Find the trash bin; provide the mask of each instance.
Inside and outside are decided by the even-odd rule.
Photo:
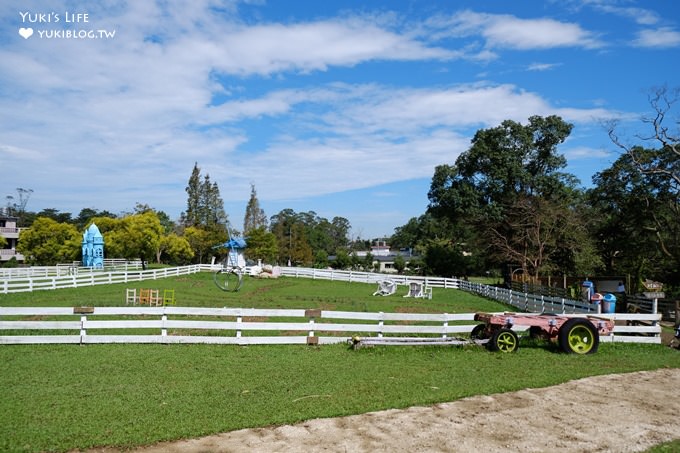
[[[593,295],[594,291],[594,283],[588,280],[586,280],[582,282],[581,288],[581,292],[582,298],[585,302],[589,302],[591,299]]]
[[[591,298],[590,303],[596,305],[596,309],[597,313],[601,313],[603,312],[602,307],[603,295],[599,293],[594,293]]]
[[[611,293],[604,294],[602,301],[602,313],[616,313],[616,302],[617,300],[615,295]]]

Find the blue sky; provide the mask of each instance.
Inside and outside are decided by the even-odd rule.
[[[619,0],[499,1],[230,1],[226,0],[34,1],[9,0],[0,5],[0,196],[13,195],[17,187],[34,190],[27,208],[34,212],[48,207],[75,214],[87,207],[115,212],[130,211],[140,201],[177,218],[186,206],[185,188],[195,161],[218,184],[232,223],[240,229],[252,183],[268,217],[286,208],[350,220],[353,237],[371,238],[386,235],[427,209],[427,190],[436,165],[454,162],[478,129],[493,127],[506,119],[524,122],[532,115],[559,115],[575,125],[569,140],[558,149],[568,158],[569,170],[588,186],[594,173],[608,167],[619,156],[601,123],[616,118],[621,132],[633,142],[643,115],[651,113],[647,95],[653,86],[678,86],[680,51],[680,2]]]

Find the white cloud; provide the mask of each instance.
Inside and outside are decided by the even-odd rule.
[[[436,127],[445,127],[459,130],[477,127],[492,127],[507,119],[523,122],[530,116],[558,114],[570,121],[588,121],[595,117],[612,115],[604,109],[573,109],[552,107],[548,102],[535,93],[523,91],[512,85],[492,85],[478,84],[456,86],[452,87],[415,89],[406,88],[395,90],[379,88],[369,93],[362,89],[361,101],[345,106],[342,110],[334,109],[334,114],[325,119],[336,125],[338,131],[349,134],[359,131],[374,133],[382,132],[392,137]]]
[[[624,17],[631,19],[637,23],[643,25],[653,25],[659,21],[659,15],[655,12],[649,9],[633,7],[621,7],[605,3],[599,0],[596,1],[586,2],[599,11]]]
[[[435,39],[442,39],[446,37],[471,37],[479,36],[485,40],[486,47],[500,49],[504,48],[521,50],[544,49],[568,47],[598,48],[603,46],[595,34],[584,29],[575,23],[563,22],[548,18],[538,18],[524,19],[509,15],[503,15],[482,13],[466,10],[449,17],[438,16],[426,22],[429,27],[434,30],[433,35]]]
[[[269,74],[281,71],[294,70],[303,71],[326,70],[329,65],[350,66],[363,62],[378,59],[400,60],[447,59],[454,55],[447,50],[428,47],[420,43],[361,20],[331,20],[319,22],[288,25],[278,24],[268,24],[242,28],[224,36],[216,42],[220,49],[216,56],[215,64],[218,69],[232,74]]]
[[[576,160],[589,160],[595,158],[608,158],[612,156],[611,151],[606,150],[602,148],[595,148],[584,146],[576,146],[571,148],[567,147],[561,151],[569,161]]]
[[[560,66],[561,66],[561,63],[531,63],[527,68],[528,71],[544,71],[551,70]]]
[[[680,46],[680,32],[677,31],[669,27],[662,27],[657,29],[648,29],[642,30],[637,33],[637,38],[633,41],[633,45],[639,47],[666,48]]]
[[[489,20],[482,33],[486,38],[489,45],[493,47],[510,48],[523,50],[534,49],[545,49],[559,47],[574,47],[597,48],[603,46],[591,33],[584,30],[577,24],[560,22],[552,19],[521,19],[509,16],[496,16]]]

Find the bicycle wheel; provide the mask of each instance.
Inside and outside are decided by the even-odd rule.
[[[238,291],[241,287],[243,283],[243,275],[239,270],[235,269],[223,269],[214,273],[213,277],[215,283],[217,287],[224,291],[229,291],[234,292]]]

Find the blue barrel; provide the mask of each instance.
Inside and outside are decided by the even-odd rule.
[[[602,300],[602,313],[615,313],[616,309],[616,302],[617,300],[615,295],[611,293],[606,293]]]

